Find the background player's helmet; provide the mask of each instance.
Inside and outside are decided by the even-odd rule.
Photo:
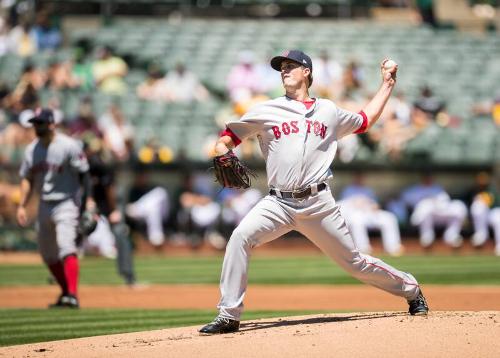
[[[54,114],[52,110],[48,108],[37,108],[35,111],[34,115],[35,116],[30,119],[27,121],[32,123],[34,122],[43,123],[54,123]]]

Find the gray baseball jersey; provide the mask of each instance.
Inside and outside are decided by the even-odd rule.
[[[336,106],[332,101],[325,99],[317,99],[312,106],[308,109],[300,102],[284,96],[263,103],[254,107],[239,120],[227,123],[227,127],[241,140],[253,135],[257,135],[265,159],[269,187],[289,191],[303,188],[313,183],[320,183],[331,177],[330,166],[335,156],[337,149],[337,141],[346,135],[363,128],[366,124],[364,117],[360,114],[346,111]]]
[[[60,133],[56,134],[47,148],[38,140],[33,141],[26,149],[25,156],[20,169],[20,176],[29,180],[34,184],[32,189],[40,193],[40,203],[38,213],[38,242],[41,255],[44,261],[50,265],[77,251],[76,243],[79,209],[75,202],[80,188],[79,174],[88,171],[89,167],[87,160],[78,141]]]
[[[51,143],[46,147],[38,140],[33,141],[26,149],[24,158],[20,170],[20,176],[31,180],[33,184],[33,189],[39,192],[42,201],[61,201],[70,198],[74,198],[80,187],[79,174],[88,171],[89,165],[79,142],[72,138],[62,133],[56,133]]]

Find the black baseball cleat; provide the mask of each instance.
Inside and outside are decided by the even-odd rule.
[[[68,294],[61,294],[58,299],[54,304],[49,305],[49,308],[70,308],[77,309],[79,308],[79,304],[78,299],[74,295]]]
[[[418,295],[414,300],[408,301],[409,307],[409,313],[414,316],[427,315],[429,310],[425,297],[424,297],[422,292],[421,289]]]
[[[59,308],[64,307],[62,300],[62,296],[63,298],[64,296],[62,293],[58,298],[55,303],[49,305],[48,307],[51,308]]]
[[[219,334],[236,332],[239,330],[240,322],[238,321],[218,316],[210,323],[203,327],[199,331],[200,333],[209,335],[214,334]]]

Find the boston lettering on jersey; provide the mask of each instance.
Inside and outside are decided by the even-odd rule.
[[[298,121],[292,121],[290,122],[284,122],[279,126],[273,126],[272,128],[275,138],[278,139],[280,138],[282,134],[287,135],[294,133],[299,133]],[[306,120],[307,128],[307,133],[314,132],[315,135],[320,136],[323,140],[326,135],[327,127],[323,123],[316,121]]]

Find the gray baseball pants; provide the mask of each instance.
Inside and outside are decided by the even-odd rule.
[[[410,274],[398,270],[378,259],[361,253],[356,248],[350,233],[329,188],[303,200],[291,199],[282,199],[269,195],[265,197],[251,210],[234,231],[227,245],[222,269],[220,286],[221,294],[221,299],[218,305],[219,316],[239,321],[243,308],[243,301],[247,286],[249,261],[252,249],[275,239],[292,230],[296,230],[305,236],[341,267],[354,277],[365,283],[372,285],[395,295],[411,300],[417,297],[419,289],[416,279]]]
[[[40,201],[38,212],[38,240],[39,250],[45,263],[52,264],[71,254],[77,254],[77,249],[76,244],[79,209],[72,198],[62,201]]]

